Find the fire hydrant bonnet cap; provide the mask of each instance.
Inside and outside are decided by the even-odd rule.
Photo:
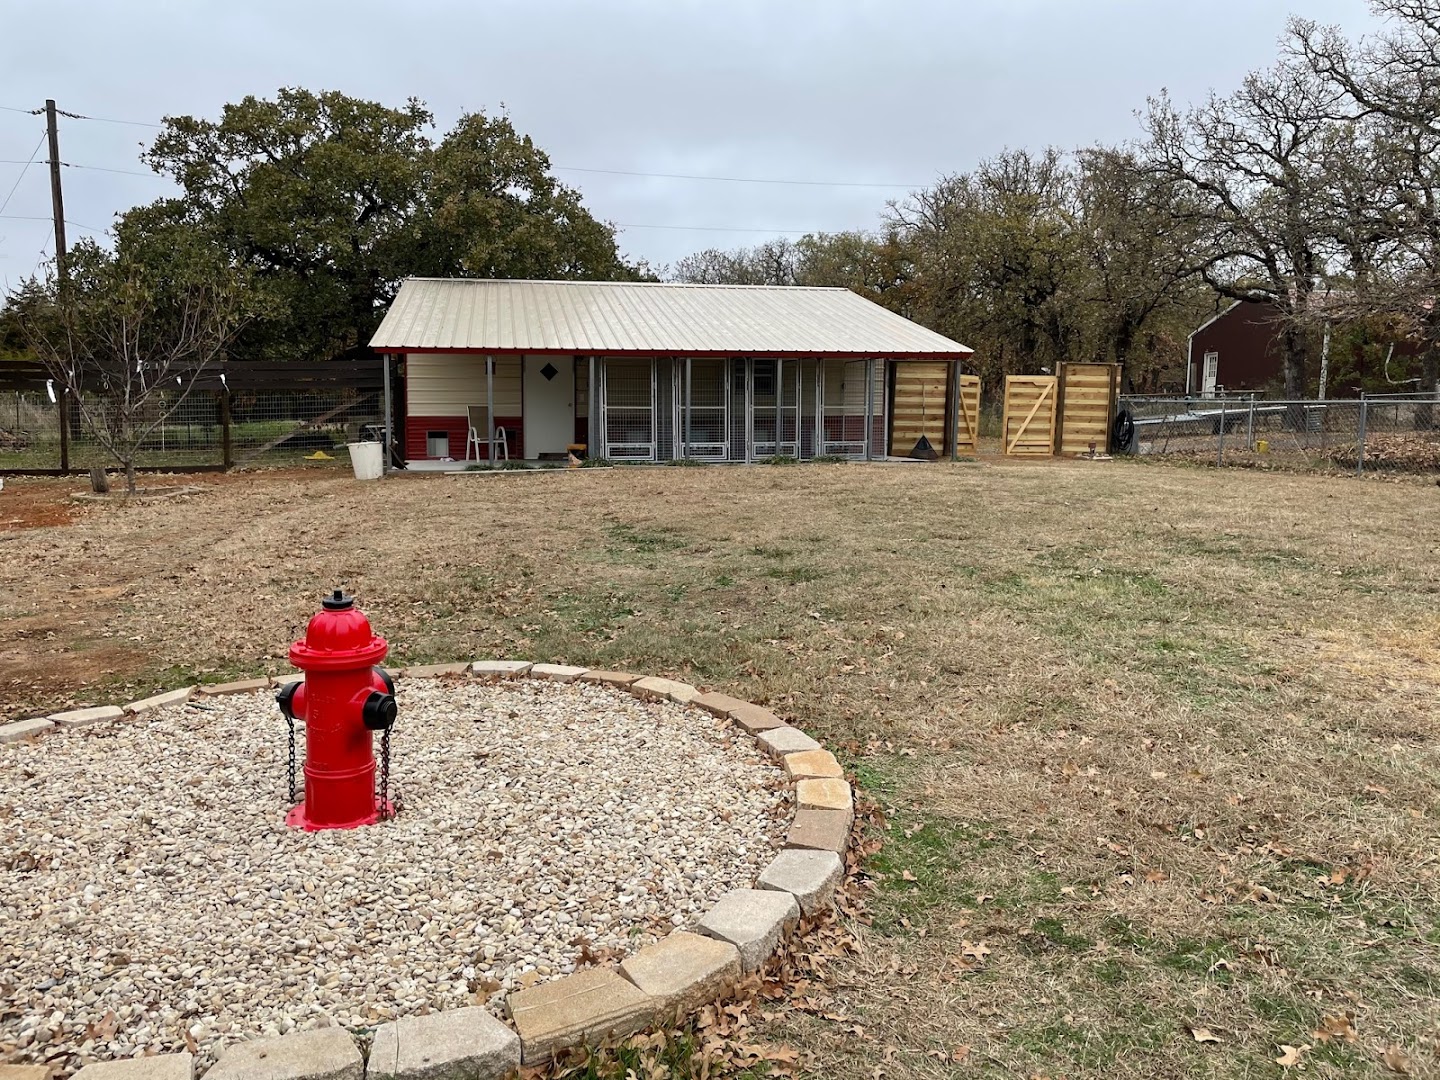
[[[293,644],[290,650],[290,661],[303,670],[340,670],[353,666],[368,666],[382,660],[389,648],[384,639],[374,634],[368,619],[354,604],[354,600],[336,589],[334,594],[325,598],[321,610],[310,619],[304,639]]]

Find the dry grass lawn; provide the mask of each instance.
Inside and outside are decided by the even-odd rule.
[[[323,590],[340,584],[357,593],[399,663],[509,655],[666,673],[763,701],[834,746],[888,816],[860,952],[842,965],[823,1016],[784,1011],[762,1035],[806,1049],[817,1077],[1240,1077],[1281,1075],[1286,1054],[1306,1076],[1431,1075],[1440,1067],[1440,564],[1439,493],[1433,485],[1120,464],[787,466],[407,478],[364,486],[337,475],[281,473],[223,478],[183,503],[81,510],[73,523],[0,533],[0,702],[9,717],[195,681],[277,670]],[[75,484],[9,481],[0,499],[57,500]]]

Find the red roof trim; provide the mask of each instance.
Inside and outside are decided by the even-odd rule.
[[[974,355],[973,350],[918,353],[910,352],[825,352],[803,351],[737,351],[611,350],[592,353],[566,348],[477,349],[453,347],[389,348],[377,351],[384,355],[441,354],[476,356],[552,355],[639,358],[732,358],[739,357],[816,359],[820,358],[881,359],[914,361],[966,359]]]

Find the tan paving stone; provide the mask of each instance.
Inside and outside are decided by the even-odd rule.
[[[197,693],[203,696],[222,696],[231,694],[251,692],[267,689],[273,685],[270,677],[257,677],[216,684],[202,685],[197,688]]]
[[[127,704],[123,708],[124,713],[133,715],[166,705],[182,703],[188,700],[195,692],[195,686],[190,686],[162,693]]]
[[[842,853],[847,849],[853,820],[852,812],[845,810],[798,809],[787,834],[786,846],[790,848],[801,848]]]
[[[205,1074],[206,1080],[364,1080],[364,1063],[356,1043],[343,1028],[329,1027],[293,1033],[273,1038],[232,1043],[223,1051],[215,1065]]]
[[[562,682],[573,682],[585,673],[588,669],[577,666],[543,663],[538,663],[532,665],[527,673],[529,677]]]
[[[765,731],[785,727],[785,722],[770,710],[755,704],[746,703],[729,710],[728,717],[753,736]]]
[[[800,780],[795,784],[797,809],[837,810],[853,812],[853,803],[852,794],[849,784],[843,780],[827,778]]]
[[[456,675],[465,675],[469,670],[471,666],[470,662],[457,662],[453,663],[440,663],[405,667],[397,673],[400,677],[411,678],[432,678]]]
[[[736,946],[729,942],[677,929],[660,941],[643,948],[623,961],[620,968],[623,975],[658,1002],[662,1016],[667,1018],[689,1011],[728,995],[741,974],[741,960]]]
[[[98,723],[123,717],[124,713],[120,706],[107,705],[66,711],[50,715],[48,719],[60,727],[69,729],[86,727]]]
[[[690,684],[658,677],[644,677],[629,685],[630,692],[643,700],[670,700],[682,704],[690,704],[701,695],[699,691]]]
[[[507,998],[507,1007],[521,1039],[523,1064],[528,1065],[542,1064],[550,1059],[556,1049],[583,1042],[595,1043],[609,1036],[624,1037],[648,1025],[659,1013],[658,1003],[612,968],[588,968],[560,979],[511,993]]]
[[[579,681],[607,685],[619,688],[626,688],[643,676],[630,673],[591,669],[587,671],[579,677]]]
[[[823,778],[844,779],[843,769],[833,754],[822,749],[786,754],[782,760],[787,773],[793,779],[806,779]]]
[[[50,719],[37,717],[29,719],[11,722],[0,726],[0,744],[14,742],[37,737],[54,730],[56,726]]]

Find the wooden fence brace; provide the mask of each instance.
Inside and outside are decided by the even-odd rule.
[[[950,452],[950,458],[953,462],[958,460],[959,411],[961,406],[960,380],[961,376],[961,363],[958,359],[951,362],[949,377],[949,421],[948,440]]]

